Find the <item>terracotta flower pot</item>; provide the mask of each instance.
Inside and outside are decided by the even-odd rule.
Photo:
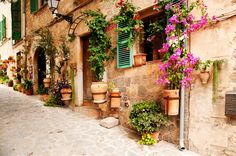
[[[121,100],[121,96],[120,92],[111,92],[110,94],[111,102],[110,100],[111,104],[111,108],[119,108],[120,106]]]
[[[92,81],[91,90],[93,97],[94,103],[102,103],[106,101],[106,96],[108,88],[108,86],[106,82],[93,82]]]
[[[164,100],[165,110],[165,114],[172,115],[178,115],[179,111],[179,90],[177,89],[175,90],[164,90]]]
[[[62,99],[65,100],[70,100],[71,98],[72,91],[71,88],[62,88],[60,92],[62,96]]]
[[[25,89],[24,92],[26,95],[33,95],[33,89],[32,88],[28,90]]]
[[[45,88],[49,88],[50,87],[51,79],[52,78],[44,78],[43,83],[44,81],[44,86]]]
[[[210,77],[210,75],[209,71],[201,71],[199,75],[200,79],[202,83],[203,84],[207,84],[208,81]]]
[[[141,66],[146,64],[146,54],[142,53],[134,55],[134,66],[136,67]]]
[[[160,132],[159,131],[157,132],[153,132],[151,135],[151,137],[157,141],[159,140],[159,136]]]

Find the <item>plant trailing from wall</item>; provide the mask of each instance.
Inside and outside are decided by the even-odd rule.
[[[168,24],[165,29],[166,37],[167,35],[166,41],[163,45],[163,47],[158,51],[164,55],[160,67],[161,74],[158,80],[158,82],[162,84],[166,84],[173,83],[176,87],[185,86],[189,86],[191,82],[191,74],[197,63],[199,59],[193,56],[193,54],[189,52],[185,46],[185,42],[191,33],[205,27],[210,24],[211,24],[216,20],[214,16],[210,18],[207,13],[207,8],[203,1],[198,0],[190,4],[188,8],[184,0],[174,4],[172,0],[164,0],[162,1],[158,1],[156,6],[154,6],[154,10],[165,10],[165,12],[168,17]],[[192,13],[193,9],[200,9],[201,13],[200,19],[195,18]]]
[[[72,103],[74,107],[75,105],[75,79],[74,81],[75,77],[75,69],[74,68],[70,68],[70,76],[71,80],[72,94]]]
[[[88,61],[91,67],[91,69],[95,74],[97,80],[100,81],[103,79],[103,75],[105,70],[105,63],[113,58],[114,58],[114,51],[111,46],[111,42],[110,39],[105,32],[106,29],[109,24],[106,20],[106,16],[104,16],[100,11],[96,11],[88,10],[82,13],[86,16],[84,20],[89,28],[91,33],[91,36],[89,40],[89,49],[90,55]],[[89,21],[88,17],[92,17]]]
[[[140,20],[140,15],[136,13],[137,9],[132,3],[128,2],[128,0],[115,0],[115,5],[119,10],[119,11],[118,15],[115,15],[113,19],[113,22],[119,25],[120,24],[124,26],[120,27],[117,27],[117,31],[123,32],[125,33],[130,32],[130,36],[128,39],[128,46],[130,47],[132,46],[139,35],[143,27],[143,23],[141,19]]]
[[[37,43],[36,48],[43,48],[41,49],[45,52],[47,64],[49,65],[49,73],[52,79],[52,80],[51,84],[55,84],[53,83],[54,79],[55,67],[55,63],[56,57],[58,52],[57,49],[54,44],[54,40],[52,34],[48,28],[43,28],[36,32],[36,35],[40,37],[41,38],[37,39]]]
[[[224,61],[225,60],[220,59],[222,60],[214,60],[213,63],[213,81],[212,85],[213,83],[212,90],[212,99],[213,103],[215,103],[217,99],[218,94],[219,78],[219,70],[221,70],[221,66]]]

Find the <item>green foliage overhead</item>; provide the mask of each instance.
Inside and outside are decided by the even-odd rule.
[[[161,112],[160,107],[157,103],[149,101],[147,101],[143,102],[137,103],[133,105],[132,110],[129,117],[130,119],[130,123],[136,130],[142,134],[145,133],[152,133],[157,131],[160,130],[161,127],[167,125],[168,123],[168,119]]]
[[[109,24],[106,20],[106,16],[104,16],[100,11],[96,11],[88,10],[82,13],[86,16],[85,21],[90,30],[91,34],[91,36],[89,40],[89,48],[90,56],[88,60],[89,63],[92,71],[94,72],[97,80],[100,81],[103,79],[103,75],[105,70],[105,66],[104,63],[108,61],[114,57],[114,53],[113,55],[114,50],[111,49],[111,43],[110,39],[105,32],[105,31]]]

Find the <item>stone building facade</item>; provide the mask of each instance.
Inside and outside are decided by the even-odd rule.
[[[206,85],[202,85],[198,78],[188,90],[185,98],[186,106],[185,133],[186,147],[203,155],[222,156],[232,156],[236,155],[236,120],[225,116],[224,112],[226,91],[231,91],[235,90],[235,67],[236,23],[236,19],[235,14],[236,4],[234,0],[220,1],[208,0],[207,3],[210,16],[216,15],[219,20],[215,25],[196,32],[192,34],[188,42],[188,46],[190,51],[203,59],[223,59],[227,60],[222,71],[220,73],[220,80],[219,94],[216,104],[212,104],[212,80]],[[105,81],[114,81],[117,87],[121,88],[122,94],[122,101],[119,116],[121,124],[125,126],[128,125],[129,112],[133,103],[145,100],[153,100],[162,102],[162,94],[163,88],[155,83],[158,76],[158,70],[159,60],[147,61],[146,65],[121,69],[117,68],[117,62],[116,58],[106,67]],[[68,33],[71,25],[67,21],[54,18],[45,1],[37,1],[37,7],[32,10],[31,5],[32,0],[24,0],[23,7],[22,17],[26,27],[26,31],[21,34],[24,41],[19,42],[13,47],[13,51],[21,46],[30,42],[30,52],[28,56],[29,65],[33,65],[31,69],[35,91],[39,86],[38,78],[39,76],[39,60],[40,49],[35,48],[37,43],[32,33],[43,27],[48,27],[52,33],[54,38],[56,47],[59,47],[61,43],[61,36],[68,38]],[[91,73],[87,73],[88,68],[86,58],[86,44],[88,43],[89,31],[84,22],[80,22],[77,26],[74,33],[76,37],[73,41],[67,43],[71,52],[71,56],[70,63],[76,64],[77,72],[75,78],[76,104],[81,107],[83,103],[89,96],[89,92],[87,76]],[[99,0],[61,0],[58,7],[58,11],[64,15],[73,15],[73,19],[81,15],[81,11],[100,9],[107,17],[108,22],[117,13],[117,9],[111,1]],[[171,117],[172,122],[171,126],[166,129],[162,137],[177,144],[178,142],[178,132],[179,116]],[[150,9],[153,5],[153,1],[132,0],[132,3],[138,8],[142,19],[154,14]],[[117,44],[117,33],[112,30],[107,32],[111,38],[113,46]],[[137,48],[133,47],[133,54],[139,53]],[[124,104],[128,102],[129,106]]]

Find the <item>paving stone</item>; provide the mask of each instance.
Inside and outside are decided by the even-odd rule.
[[[103,127],[107,128],[111,128],[116,126],[119,125],[119,120],[113,117],[108,117],[100,121],[100,125]]]
[[[99,121],[84,115],[79,112],[74,112],[67,108],[56,108],[42,106],[44,103],[34,96],[27,96],[19,92],[15,92],[10,88],[0,85],[0,134],[0,156],[30,156],[28,155],[36,156],[112,156],[146,156],[150,155],[154,156],[154,154],[159,153],[158,156],[170,151],[176,156],[200,156],[196,154],[188,151],[181,152],[172,144],[162,141],[155,145],[150,147],[148,146],[141,146],[137,144],[138,136],[125,128],[121,126],[117,126],[111,129],[104,128],[99,125]],[[163,156],[171,156],[166,154]]]

